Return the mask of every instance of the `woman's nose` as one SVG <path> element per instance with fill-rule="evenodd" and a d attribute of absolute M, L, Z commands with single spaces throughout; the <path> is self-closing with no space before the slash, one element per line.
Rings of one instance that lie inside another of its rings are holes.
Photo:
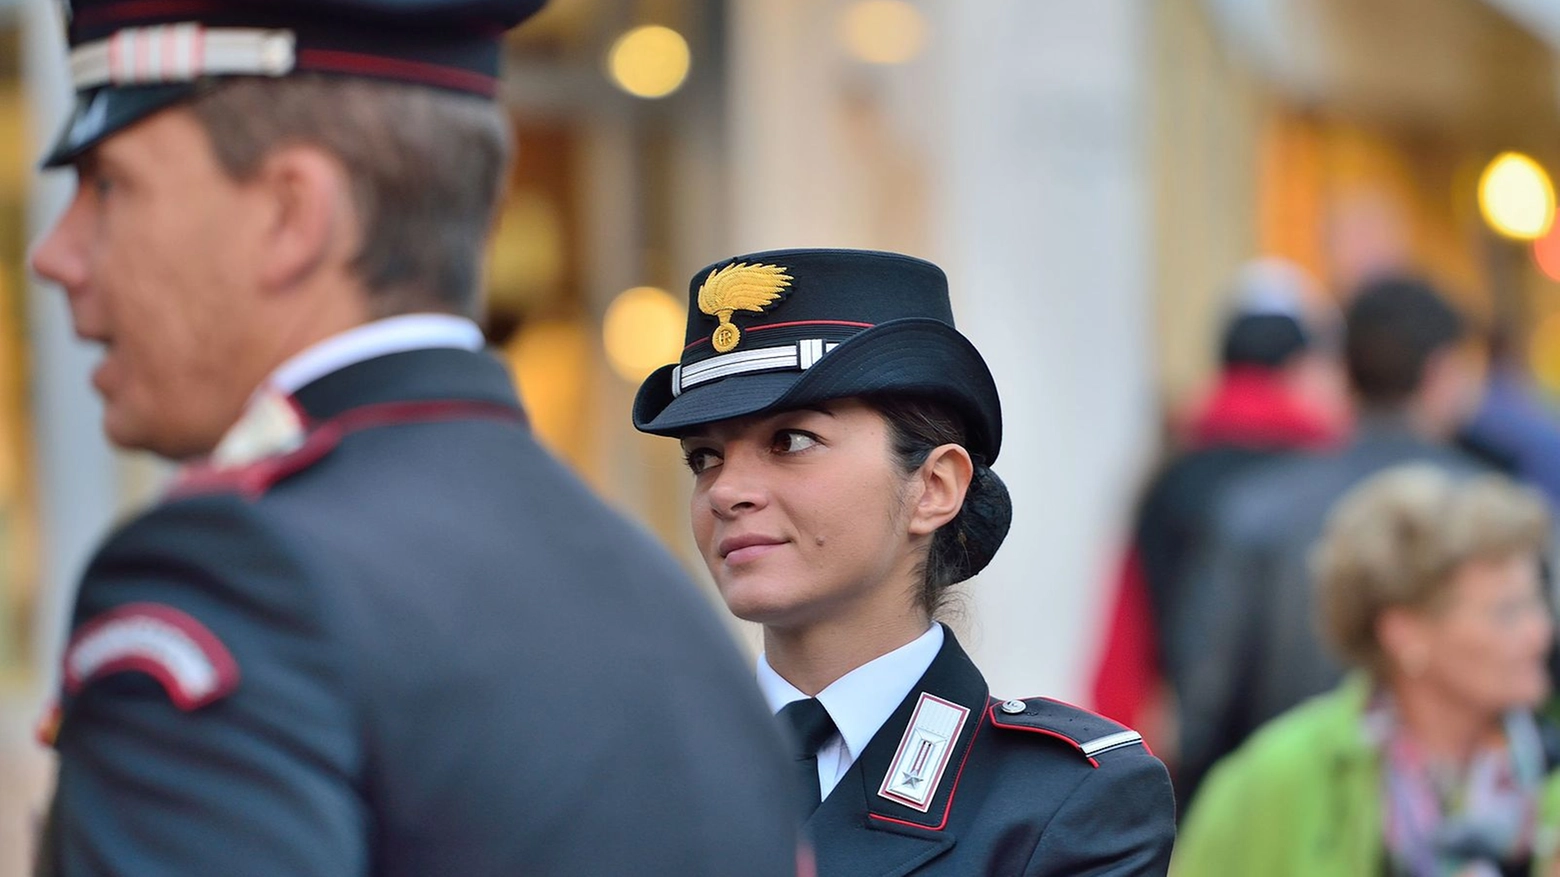
<path fill-rule="evenodd" d="M 715 478 L 708 491 L 708 499 L 715 514 L 721 518 L 764 507 L 767 495 L 759 475 L 759 467 L 750 455 L 728 448 L 726 456 L 715 473 Z"/>

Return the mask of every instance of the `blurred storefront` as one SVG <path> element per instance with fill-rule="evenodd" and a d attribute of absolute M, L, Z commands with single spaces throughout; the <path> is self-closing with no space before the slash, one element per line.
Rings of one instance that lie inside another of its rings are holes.
<path fill-rule="evenodd" d="M 1560 160 L 1560 5 L 1528 0 L 1171 0 L 1158 5 L 1155 145 L 1158 261 L 1156 283 L 1161 318 L 1160 389 L 1172 401 L 1196 387 L 1206 369 L 1214 324 L 1209 312 L 1238 261 L 1259 253 L 1292 258 L 1315 274 L 1337 299 L 1372 272 L 1404 267 L 1430 274 L 1487 326 L 1499 324 L 1523 341 L 1560 307 L 1560 270 L 1546 275 L 1530 244 L 1498 235 L 1480 214 L 1479 175 L 1495 156 L 1514 149 L 1555 173 Z M 1543 344 L 1524 347 L 1539 362 L 1552 355 Z"/>

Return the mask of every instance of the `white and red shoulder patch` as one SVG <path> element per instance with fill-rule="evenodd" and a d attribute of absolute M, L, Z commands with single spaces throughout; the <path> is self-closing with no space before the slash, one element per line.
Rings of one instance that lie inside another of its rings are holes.
<path fill-rule="evenodd" d="M 64 654 L 63 680 L 66 694 L 75 695 L 95 679 L 123 672 L 143 672 L 158 681 L 176 706 L 188 712 L 225 698 L 239 685 L 239 668 L 226 646 L 208 628 L 186 613 L 165 604 L 144 602 L 128 604 L 98 615 L 75 632 Z"/>

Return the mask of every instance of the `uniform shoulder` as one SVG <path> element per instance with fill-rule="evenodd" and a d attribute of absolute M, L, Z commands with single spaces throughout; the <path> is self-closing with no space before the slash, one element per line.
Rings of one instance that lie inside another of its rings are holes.
<path fill-rule="evenodd" d="M 1101 757 L 1133 750 L 1148 754 L 1141 734 L 1119 723 L 1082 708 L 1044 697 L 1002 700 L 993 699 L 987 710 L 993 727 L 1007 731 L 1032 734 L 1036 740 L 1047 740 L 1070 747 L 1094 767 L 1099 767 Z"/>

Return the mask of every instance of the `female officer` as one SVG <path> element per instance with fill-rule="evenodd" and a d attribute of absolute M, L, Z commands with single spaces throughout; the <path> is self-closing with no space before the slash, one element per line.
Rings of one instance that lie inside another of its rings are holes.
<path fill-rule="evenodd" d="M 931 263 L 891 253 L 833 250 L 762 252 L 715 263 L 693 278 L 684 353 L 644 382 L 633 406 L 637 429 L 680 438 L 694 480 L 691 513 L 695 541 L 730 611 L 763 627 L 764 653 L 757 664 L 761 687 L 794 740 L 802 817 L 821 875 L 1164 875 L 1173 837 L 1173 803 L 1167 774 L 1134 731 L 1046 698 L 999 701 L 948 628 L 932 621 L 952 587 L 985 567 L 1007 533 L 1011 509 L 1006 489 L 990 468 L 1002 440 L 999 401 L 992 377 L 975 347 L 954 328 L 945 276 Z"/>

